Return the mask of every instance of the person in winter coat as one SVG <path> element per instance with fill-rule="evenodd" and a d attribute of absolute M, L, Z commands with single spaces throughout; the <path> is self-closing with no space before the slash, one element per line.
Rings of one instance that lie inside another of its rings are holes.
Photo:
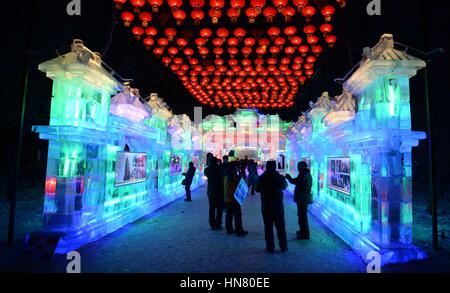
<path fill-rule="evenodd" d="M 306 163 L 302 161 L 298 163 L 298 168 L 299 174 L 297 178 L 293 178 L 287 173 L 286 178 L 290 183 L 295 185 L 294 200 L 297 204 L 298 224 L 300 229 L 297 232 L 297 239 L 306 240 L 310 239 L 310 235 L 308 219 L 308 207 L 312 202 L 312 196 L 311 192 L 312 182 L 312 177 L 309 169 Z"/>
<path fill-rule="evenodd" d="M 273 253 L 275 246 L 274 242 L 273 225 L 276 227 L 280 248 L 282 252 L 288 251 L 284 212 L 283 195 L 283 191 L 288 186 L 285 178 L 276 171 L 276 161 L 268 161 L 267 163 L 266 170 L 258 179 L 256 183 L 256 191 L 261 193 L 261 206 L 264 223 L 265 232 L 266 248 L 267 251 Z"/>
<path fill-rule="evenodd" d="M 185 201 L 190 202 L 192 201 L 191 196 L 191 189 L 190 191 L 191 186 L 196 170 L 196 169 L 193 162 L 189 162 L 189 168 L 187 172 L 188 173 L 183 173 L 183 176 L 185 176 L 185 179 L 183 180 L 184 186 L 185 184 L 186 197 Z"/>
<path fill-rule="evenodd" d="M 251 194 L 254 195 L 255 193 L 255 188 L 256 182 L 258 178 L 258 173 L 256 163 L 252 160 L 249 161 L 248 170 L 248 174 L 249 172 L 248 179 L 248 185 L 250 189 L 251 187 Z"/>
<path fill-rule="evenodd" d="M 239 170 L 237 162 L 232 162 L 227 164 L 228 166 L 224 179 L 224 193 L 226 208 L 227 209 L 226 216 L 226 229 L 228 234 L 232 234 L 236 233 L 237 236 L 244 236 L 249 233 L 243 229 L 242 218 L 242 214 L 241 207 L 239 203 L 234 196 L 236 190 L 240 182 L 241 178 L 238 174 Z M 233 218 L 234 220 L 234 224 L 235 228 L 233 228 Z"/>
<path fill-rule="evenodd" d="M 209 201 L 209 222 L 212 230 L 220 230 L 222 227 L 222 210 L 224 198 L 223 193 L 223 177 L 222 170 L 218 164 L 217 158 L 213 157 L 209 160 L 209 165 L 205 169 L 204 173 L 208 180 L 207 192 Z"/>

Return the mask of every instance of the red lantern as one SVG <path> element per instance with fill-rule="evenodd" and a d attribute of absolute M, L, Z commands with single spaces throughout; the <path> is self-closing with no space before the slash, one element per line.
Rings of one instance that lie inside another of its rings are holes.
<path fill-rule="evenodd" d="M 244 7 L 245 5 L 245 0 L 231 0 L 230 5 L 232 7 L 240 11 L 240 9 Z"/>
<path fill-rule="evenodd" d="M 172 8 L 172 12 L 175 12 L 176 11 L 182 6 L 183 2 L 182 0 L 168 0 L 168 5 Z"/>
<path fill-rule="evenodd" d="M 230 38 L 229 38 L 227 43 L 228 43 L 229 46 L 234 47 L 238 45 L 239 44 L 239 40 L 236 38 L 232 38 L 234 37 Z"/>
<path fill-rule="evenodd" d="M 325 40 L 328 44 L 330 48 L 334 47 L 335 42 L 336 44 L 337 38 L 337 37 L 333 35 L 328 35 Z"/>
<path fill-rule="evenodd" d="M 248 47 L 252 47 L 254 46 L 256 42 L 255 39 L 254 39 L 250 37 L 246 38 L 244 41 L 244 45 Z"/>
<path fill-rule="evenodd" d="M 224 4 L 224 0 L 210 0 L 210 6 L 214 9 L 219 10 L 223 8 L 225 3 Z"/>
<path fill-rule="evenodd" d="M 273 19 L 277 13 L 277 10 L 273 7 L 268 7 L 264 9 L 263 13 L 269 23 L 273 22 Z"/>
<path fill-rule="evenodd" d="M 205 47 L 203 47 L 199 49 L 199 53 L 202 57 L 203 58 L 205 59 L 207 56 L 209 52 L 209 49 Z"/>
<path fill-rule="evenodd" d="M 271 42 L 267 39 L 265 38 L 263 38 L 258 41 L 259 45 L 263 47 L 267 47 L 270 43 Z"/>
<path fill-rule="evenodd" d="M 135 36 L 135 37 L 138 41 L 144 33 L 145 32 L 143 28 L 139 27 L 133 27 L 132 32 Z"/>
<path fill-rule="evenodd" d="M 289 39 L 292 45 L 296 46 L 297 48 L 302 42 L 302 38 L 298 36 L 294 36 Z"/>
<path fill-rule="evenodd" d="M 259 14 L 256 8 L 252 7 L 250 7 L 246 9 L 246 14 L 249 19 L 249 23 L 254 23 L 255 21 L 255 19 Z"/>
<path fill-rule="evenodd" d="M 223 53 L 224 52 L 222 48 L 218 47 L 215 47 L 213 51 L 216 56 L 216 58 L 220 58 L 220 57 Z"/>
<path fill-rule="evenodd" d="M 116 9 L 120 9 L 118 10 L 122 9 L 123 5 L 128 1 L 126 0 L 114 0 L 114 3 L 116 3 Z"/>
<path fill-rule="evenodd" d="M 311 45 L 314 45 L 318 43 L 319 42 L 319 38 L 316 36 L 312 35 L 307 38 L 307 42 Z"/>
<path fill-rule="evenodd" d="M 196 38 L 195 43 L 197 46 L 198 47 L 202 47 L 206 44 L 206 40 L 204 38 L 198 37 L 200 38 Z"/>
<path fill-rule="evenodd" d="M 184 54 L 188 59 L 192 57 L 191 56 L 194 54 L 194 50 L 190 48 L 186 48 L 183 52 Z"/>
<path fill-rule="evenodd" d="M 211 37 L 212 33 L 212 31 L 210 29 L 206 28 L 202 29 L 200 31 L 200 36 L 206 40 L 207 40 Z"/>
<path fill-rule="evenodd" d="M 299 12 L 302 13 L 304 7 L 308 4 L 309 0 L 293 0 L 294 7 L 295 6 L 296 6 Z"/>
<path fill-rule="evenodd" d="M 225 40 L 221 38 L 215 38 L 212 42 L 214 46 L 218 47 L 222 46 Z"/>
<path fill-rule="evenodd" d="M 227 12 L 228 17 L 230 18 L 233 23 L 237 21 L 237 19 L 240 15 L 240 11 L 238 9 L 234 8 L 229 8 Z"/>
<path fill-rule="evenodd" d="M 304 17 L 305 17 L 307 22 L 309 22 L 313 19 L 312 18 L 316 13 L 316 9 L 312 6 L 307 6 L 303 9 L 302 13 Z"/>
<path fill-rule="evenodd" d="M 148 0 L 149 3 L 152 7 L 152 11 L 155 13 L 157 13 L 159 9 L 159 7 L 163 4 L 163 0 Z"/>
<path fill-rule="evenodd" d="M 178 38 L 177 40 L 177 44 L 180 48 L 184 48 L 188 44 L 187 40 L 186 40 L 183 38 Z"/>
<path fill-rule="evenodd" d="M 308 56 L 310 57 L 307 57 L 306 61 L 309 63 L 315 63 L 317 60 L 317 58 L 313 56 Z"/>
<path fill-rule="evenodd" d="M 219 28 L 217 31 L 217 36 L 218 36 L 223 39 L 227 37 L 228 37 L 229 33 L 229 31 L 225 28 Z"/>
<path fill-rule="evenodd" d="M 242 53 L 243 53 L 245 58 L 249 58 L 248 57 L 250 53 L 251 55 L 252 49 L 251 47 L 245 47 L 243 48 L 242 49 Z"/>
<path fill-rule="evenodd" d="M 246 34 L 246 30 L 242 28 L 236 28 L 233 33 L 234 35 L 235 36 L 240 39 L 242 39 Z"/>
<path fill-rule="evenodd" d="M 325 38 L 329 33 L 331 33 L 333 28 L 331 24 L 325 23 L 327 24 L 322 24 L 320 28 L 320 31 L 324 34 Z"/>
<path fill-rule="evenodd" d="M 143 27 L 147 27 L 149 22 L 152 20 L 152 15 L 148 12 L 141 12 L 139 15 L 140 20 L 142 21 L 142 25 Z"/>
<path fill-rule="evenodd" d="M 290 27 L 286 27 L 284 30 L 285 35 L 289 37 L 293 36 L 297 32 L 297 28 L 294 26 L 288 26 Z"/>
<path fill-rule="evenodd" d="M 177 33 L 176 29 L 172 28 L 167 28 L 165 31 L 166 36 L 167 36 L 169 41 L 173 41 L 173 39 L 176 35 Z"/>
<path fill-rule="evenodd" d="M 258 47 L 256 50 L 257 55 L 258 53 L 259 58 L 263 58 L 262 57 L 266 52 L 267 51 L 265 47 Z"/>
<path fill-rule="evenodd" d="M 203 0 L 190 0 L 190 4 L 193 8 L 197 9 L 203 7 L 205 3 L 205 1 Z"/>
<path fill-rule="evenodd" d="M 194 21 L 195 25 L 199 25 L 201 21 L 204 17 L 204 12 L 200 9 L 194 9 L 191 13 L 191 17 Z"/>
<path fill-rule="evenodd" d="M 152 38 L 148 37 L 144 39 L 143 42 L 146 47 L 147 50 L 149 50 L 154 43 L 154 40 Z"/>
<path fill-rule="evenodd" d="M 185 18 L 186 18 L 186 14 L 183 10 L 179 9 L 177 9 L 173 12 L 173 16 L 176 20 L 177 25 L 181 25 Z"/>
<path fill-rule="evenodd" d="M 209 11 L 209 15 L 212 19 L 212 22 L 213 24 L 217 24 L 219 19 L 222 15 L 222 11 L 219 9 L 212 9 Z"/>
<path fill-rule="evenodd" d="M 270 48 L 270 52 L 274 57 L 280 52 L 280 48 L 277 46 L 273 46 Z"/>
<path fill-rule="evenodd" d="M 320 46 L 313 46 L 312 51 L 317 57 L 321 55 L 320 54 L 323 52 L 323 48 Z"/>
<path fill-rule="evenodd" d="M 153 27 L 149 27 L 145 29 L 145 33 L 149 36 L 153 37 L 157 35 L 157 29 Z"/>
<path fill-rule="evenodd" d="M 154 49 L 153 52 L 158 59 L 164 52 L 164 49 L 159 47 L 158 47 Z"/>
<path fill-rule="evenodd" d="M 269 28 L 267 32 L 269 36 L 273 39 L 278 36 L 281 32 L 281 30 L 277 27 L 272 27 L 270 28 Z"/>
<path fill-rule="evenodd" d="M 282 37 L 277 37 L 274 41 L 275 45 L 280 46 L 278 47 L 282 47 L 286 42 L 286 40 Z"/>
<path fill-rule="evenodd" d="M 166 56 L 167 57 L 163 57 L 162 59 L 162 63 L 163 61 L 164 66 L 168 67 L 172 60 L 171 58 Z"/>
<path fill-rule="evenodd" d="M 139 13 L 140 12 L 140 8 L 144 6 L 145 4 L 145 0 L 130 0 L 131 5 L 134 7 L 134 11 L 135 13 Z"/>
<path fill-rule="evenodd" d="M 289 6 L 290 7 L 287 7 L 283 8 L 282 13 L 285 17 L 285 21 L 288 22 L 290 22 L 293 16 L 295 15 L 296 11 L 294 8 Z"/>
<path fill-rule="evenodd" d="M 313 25 L 306 25 L 303 30 L 305 34 L 309 37 L 315 33 L 316 31 L 316 27 Z"/>
<path fill-rule="evenodd" d="M 134 14 L 130 12 L 122 12 L 121 17 L 124 22 L 124 25 L 125 27 L 129 27 L 131 23 L 134 19 Z"/>
<path fill-rule="evenodd" d="M 278 8 L 278 12 L 280 12 L 281 13 L 283 8 L 287 5 L 288 1 L 286 0 L 273 0 L 273 5 Z"/>
<path fill-rule="evenodd" d="M 260 14 L 262 9 L 266 4 L 266 0 L 251 0 L 251 6 L 255 8 L 257 10 L 258 14 Z"/>
<path fill-rule="evenodd" d="M 160 38 L 158 41 L 158 45 L 163 48 L 167 46 L 169 42 L 166 38 Z"/>
<path fill-rule="evenodd" d="M 346 6 L 347 0 L 336 0 L 336 2 L 339 6 L 341 8 L 345 8 Z"/>
<path fill-rule="evenodd" d="M 331 5 L 326 5 L 326 6 L 322 8 L 321 12 L 324 17 L 326 22 L 330 22 L 332 18 L 332 14 L 333 16 L 335 12 L 335 8 Z"/>
<path fill-rule="evenodd" d="M 308 46 L 304 45 L 302 46 L 300 46 L 298 50 L 304 58 L 306 55 L 309 51 L 310 50 Z"/>
<path fill-rule="evenodd" d="M 290 56 L 291 55 L 295 53 L 295 48 L 290 46 L 288 47 L 286 47 L 284 51 L 285 53 L 286 54 Z"/>

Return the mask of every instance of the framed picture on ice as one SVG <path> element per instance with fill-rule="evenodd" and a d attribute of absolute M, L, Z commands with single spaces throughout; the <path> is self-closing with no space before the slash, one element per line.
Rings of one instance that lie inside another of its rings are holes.
<path fill-rule="evenodd" d="M 339 192 L 349 195 L 351 194 L 351 175 L 350 166 L 351 162 L 350 158 L 346 157 L 340 158 L 328 158 L 328 162 L 327 183 L 328 187 Z"/>

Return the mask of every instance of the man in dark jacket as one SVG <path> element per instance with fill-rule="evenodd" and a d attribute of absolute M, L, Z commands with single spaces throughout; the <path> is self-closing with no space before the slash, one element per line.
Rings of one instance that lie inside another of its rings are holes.
<path fill-rule="evenodd" d="M 306 163 L 302 161 L 298 163 L 298 168 L 299 174 L 297 178 L 293 178 L 287 173 L 286 178 L 290 183 L 295 185 L 294 197 L 294 201 L 296 202 L 298 210 L 298 222 L 300 230 L 297 233 L 297 239 L 307 240 L 310 239 L 310 235 L 308 219 L 308 205 L 312 203 L 312 196 L 311 192 L 312 182 L 312 177 Z"/>
<path fill-rule="evenodd" d="M 273 230 L 273 224 L 275 224 L 281 251 L 284 252 L 288 250 L 287 245 L 287 239 L 285 225 L 283 197 L 283 191 L 288 186 L 285 178 L 276 171 L 276 161 L 267 161 L 266 171 L 258 179 L 256 183 L 256 191 L 261 193 L 261 205 L 265 228 L 266 250 L 269 252 L 273 252 L 275 248 Z"/>
<path fill-rule="evenodd" d="M 192 201 L 191 196 L 191 189 L 190 191 L 191 186 L 196 170 L 196 169 L 193 162 L 189 162 L 189 168 L 187 172 L 182 174 L 185 176 L 184 182 L 186 194 L 186 198 L 185 201 L 190 202 Z"/>
<path fill-rule="evenodd" d="M 224 198 L 223 193 L 223 177 L 222 170 L 218 164 L 218 158 L 212 157 L 207 168 L 205 168 L 204 175 L 208 178 L 208 182 L 207 191 L 209 202 L 209 222 L 212 230 L 220 230 L 222 227 L 222 210 Z"/>

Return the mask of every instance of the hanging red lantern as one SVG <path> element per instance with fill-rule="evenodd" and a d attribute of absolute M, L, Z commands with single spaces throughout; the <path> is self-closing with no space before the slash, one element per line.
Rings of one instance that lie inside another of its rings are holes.
<path fill-rule="evenodd" d="M 277 46 L 272 46 L 270 49 L 270 54 L 271 52 L 272 56 L 276 57 L 276 55 L 280 52 L 280 48 Z"/>
<path fill-rule="evenodd" d="M 134 19 L 135 18 L 133 13 L 129 12 L 125 12 L 127 11 L 123 12 L 122 11 L 121 17 L 124 22 L 124 26 L 127 27 L 128 27 L 132 24 L 131 23 Z"/>
<path fill-rule="evenodd" d="M 229 38 L 227 42 L 228 44 L 228 46 L 234 47 L 238 45 L 239 44 L 239 40 L 236 38 L 233 37 Z"/>
<path fill-rule="evenodd" d="M 182 10 L 180 9 L 178 9 L 173 12 L 173 16 L 176 20 L 176 23 L 177 25 L 181 25 L 186 17 L 186 13 Z"/>
<path fill-rule="evenodd" d="M 258 14 L 260 14 L 262 9 L 266 4 L 266 0 L 251 0 L 251 3 L 250 3 L 252 7 L 253 7 L 257 10 Z"/>
<path fill-rule="evenodd" d="M 206 40 L 203 38 L 200 37 L 195 39 L 195 43 L 197 46 L 198 47 L 202 47 L 206 44 Z"/>
<path fill-rule="evenodd" d="M 307 42 L 311 45 L 314 45 L 318 43 L 319 41 L 319 37 L 312 35 L 307 38 Z"/>
<path fill-rule="evenodd" d="M 213 9 L 219 10 L 223 8 L 225 3 L 224 4 L 224 0 L 210 0 L 210 5 L 212 8 Z"/>
<path fill-rule="evenodd" d="M 145 0 L 130 0 L 131 5 L 134 7 L 134 11 L 135 13 L 139 13 L 142 6 L 143 7 L 145 4 Z"/>
<path fill-rule="evenodd" d="M 182 38 L 178 38 L 177 40 L 177 44 L 180 48 L 181 49 L 185 47 L 185 45 L 186 47 L 188 43 L 186 39 Z"/>
<path fill-rule="evenodd" d="M 262 57 L 266 52 L 266 50 L 267 52 L 266 47 L 259 47 L 256 49 L 256 53 L 257 53 L 259 58 L 263 58 Z"/>
<path fill-rule="evenodd" d="M 116 5 L 116 9 L 121 10 L 123 6 L 127 1 L 128 0 L 114 0 L 114 2 Z"/>
<path fill-rule="evenodd" d="M 190 0 L 190 4 L 193 8 L 197 9 L 203 7 L 205 3 L 205 1 L 203 0 Z"/>
<path fill-rule="evenodd" d="M 270 42 L 270 40 L 266 38 L 261 38 L 258 42 L 260 46 L 265 47 L 269 46 Z"/>
<path fill-rule="evenodd" d="M 213 51 L 216 56 L 216 58 L 220 58 L 220 57 L 223 53 L 224 52 L 222 48 L 218 47 L 215 47 Z"/>
<path fill-rule="evenodd" d="M 194 21 L 195 26 L 196 25 L 199 25 L 201 21 L 204 17 L 205 16 L 203 11 L 200 9 L 194 9 L 191 13 L 191 17 Z"/>
<path fill-rule="evenodd" d="M 209 53 L 209 49 L 205 47 L 203 47 L 199 49 L 199 53 L 202 57 L 203 58 L 205 59 Z"/>
<path fill-rule="evenodd" d="M 246 34 L 246 30 L 242 28 L 236 28 L 233 33 L 235 37 L 240 38 L 238 39 L 242 39 Z"/>
<path fill-rule="evenodd" d="M 200 30 L 200 36 L 206 40 L 207 40 L 211 37 L 212 33 L 212 30 L 208 28 L 205 28 Z"/>
<path fill-rule="evenodd" d="M 333 28 L 331 24 L 326 23 L 321 25 L 320 30 L 324 35 L 325 37 L 328 36 L 329 33 L 331 33 Z"/>
<path fill-rule="evenodd" d="M 249 37 L 244 40 L 244 45 L 248 47 L 252 47 L 254 46 L 256 42 L 254 38 Z"/>
<path fill-rule="evenodd" d="M 222 11 L 219 9 L 210 9 L 208 15 L 212 18 L 212 22 L 213 24 L 217 24 L 219 19 L 222 15 Z"/>
<path fill-rule="evenodd" d="M 281 30 L 277 27 L 272 27 L 268 29 L 267 34 L 273 39 L 277 37 L 281 32 Z"/>
<path fill-rule="evenodd" d="M 323 50 L 322 46 L 313 46 L 312 51 L 318 58 L 320 55 L 323 51 Z"/>
<path fill-rule="evenodd" d="M 321 12 L 325 19 L 325 22 L 330 22 L 332 19 L 333 14 L 334 16 L 335 10 L 334 6 L 330 5 L 326 5 L 326 6 L 322 8 Z"/>
<path fill-rule="evenodd" d="M 164 38 L 160 38 L 158 41 L 158 45 L 163 48 L 167 46 L 169 42 L 168 39 Z"/>
<path fill-rule="evenodd" d="M 311 21 L 313 17 L 316 13 L 316 9 L 312 6 L 307 6 L 303 9 L 302 13 L 304 17 L 305 17 L 307 22 L 311 22 Z"/>
<path fill-rule="evenodd" d="M 259 14 L 256 8 L 252 7 L 250 7 L 246 9 L 246 14 L 249 19 L 249 23 L 254 23 L 256 18 Z"/>
<path fill-rule="evenodd" d="M 228 38 L 229 32 L 226 28 L 219 28 L 217 31 L 217 36 L 218 36 L 223 39 L 225 39 L 227 36 Z"/>
<path fill-rule="evenodd" d="M 300 14 L 301 13 L 302 13 L 304 7 L 308 5 L 309 0 L 293 0 L 293 5 L 296 6 Z"/>
<path fill-rule="evenodd" d="M 147 35 L 151 37 L 155 37 L 157 34 L 157 29 L 153 27 L 149 27 L 145 29 L 146 36 Z"/>
<path fill-rule="evenodd" d="M 341 8 L 345 8 L 347 3 L 347 0 L 336 0 L 336 2 L 339 6 Z"/>
<path fill-rule="evenodd" d="M 163 0 L 148 0 L 149 3 L 152 7 L 152 11 L 155 13 L 157 13 L 159 9 L 159 7 L 163 4 Z"/>
<path fill-rule="evenodd" d="M 193 56 L 194 52 L 194 50 L 190 48 L 185 48 L 183 52 L 185 56 L 189 59 Z"/>
<path fill-rule="evenodd" d="M 293 16 L 295 15 L 296 11 L 293 7 L 292 7 L 289 6 L 282 9 L 282 14 L 284 15 L 285 19 L 286 22 L 290 22 Z"/>
<path fill-rule="evenodd" d="M 227 12 L 228 17 L 230 18 L 233 23 L 237 22 L 237 19 L 240 15 L 240 11 L 238 9 L 231 7 L 233 8 L 229 8 Z"/>
<path fill-rule="evenodd" d="M 222 38 L 215 38 L 212 42 L 214 46 L 218 47 L 222 46 L 225 40 Z"/>
<path fill-rule="evenodd" d="M 277 13 L 277 10 L 273 7 L 266 7 L 263 12 L 264 15 L 269 23 L 273 22 L 273 19 Z"/>
<path fill-rule="evenodd" d="M 177 33 L 176 29 L 172 28 L 167 28 L 166 30 L 165 28 L 165 33 L 168 38 L 169 41 L 173 41 L 173 39 L 176 35 Z"/>
<path fill-rule="evenodd" d="M 172 12 L 175 12 L 176 11 L 182 6 L 183 2 L 182 0 L 168 0 L 168 6 L 172 8 Z"/>
<path fill-rule="evenodd" d="M 139 15 L 140 20 L 142 21 L 142 25 L 143 27 L 147 27 L 149 22 L 152 20 L 152 15 L 148 12 L 141 12 Z"/>
<path fill-rule="evenodd" d="M 250 56 L 248 55 L 252 53 L 252 48 L 250 47 L 243 47 L 242 49 L 242 53 L 243 53 L 245 58 L 247 58 Z"/>
<path fill-rule="evenodd" d="M 277 37 L 274 41 L 275 45 L 279 46 L 280 47 L 285 46 L 283 45 L 287 42 L 286 41 L 283 37 Z"/>
<path fill-rule="evenodd" d="M 306 25 L 303 30 L 305 34 L 309 37 L 315 33 L 316 31 L 316 27 L 313 25 Z"/>
<path fill-rule="evenodd" d="M 304 46 L 300 46 L 298 50 L 301 54 L 304 58 L 305 57 L 307 53 L 308 53 L 310 49 L 309 46 L 303 45 Z"/>
<path fill-rule="evenodd" d="M 147 50 L 149 50 L 154 43 L 154 40 L 152 38 L 148 37 L 144 39 L 143 38 L 143 42 Z"/>
<path fill-rule="evenodd" d="M 325 40 L 328 44 L 330 48 L 334 47 L 334 45 L 336 42 L 337 41 L 337 37 L 333 35 L 328 35 Z"/>
<path fill-rule="evenodd" d="M 163 63 L 165 67 L 169 67 L 169 66 L 172 61 L 173 60 L 169 57 L 166 56 L 162 58 L 162 63 Z"/>
<path fill-rule="evenodd" d="M 156 57 L 158 58 L 164 53 L 164 49 L 159 47 L 155 48 L 154 48 L 153 52 Z"/>
<path fill-rule="evenodd" d="M 290 39 L 289 39 L 292 45 L 296 46 L 297 48 L 302 42 L 302 38 L 298 36 L 292 36 L 294 37 L 290 37 Z"/>
<path fill-rule="evenodd" d="M 289 56 L 295 53 L 295 51 L 296 51 L 294 47 L 290 46 L 289 46 L 287 47 L 286 47 L 284 51 L 286 55 L 287 54 Z"/>
<path fill-rule="evenodd" d="M 306 61 L 309 63 L 315 63 L 317 60 L 317 58 L 313 56 L 308 56 L 310 57 L 307 57 Z"/>
<path fill-rule="evenodd" d="M 231 0 L 230 5 L 232 7 L 240 11 L 245 5 L 245 0 Z"/>
<path fill-rule="evenodd" d="M 294 63 L 298 64 L 302 64 L 304 61 L 305 60 L 301 57 L 297 57 L 294 59 Z"/>
<path fill-rule="evenodd" d="M 228 52 L 233 59 L 235 55 L 239 53 L 237 52 L 239 52 L 237 48 L 233 47 L 229 47 L 231 48 L 228 48 Z"/>
<path fill-rule="evenodd" d="M 289 37 L 290 37 L 296 34 L 297 30 L 298 29 L 294 26 L 289 26 L 284 29 L 284 34 Z"/>
<path fill-rule="evenodd" d="M 273 0 L 273 5 L 278 8 L 278 12 L 280 12 L 281 13 L 283 8 L 286 6 L 287 6 L 288 1 L 286 0 Z"/>
<path fill-rule="evenodd" d="M 139 27 L 133 27 L 132 32 L 135 36 L 136 39 L 139 40 L 140 40 L 141 37 L 144 33 L 145 32 L 143 28 Z"/>

